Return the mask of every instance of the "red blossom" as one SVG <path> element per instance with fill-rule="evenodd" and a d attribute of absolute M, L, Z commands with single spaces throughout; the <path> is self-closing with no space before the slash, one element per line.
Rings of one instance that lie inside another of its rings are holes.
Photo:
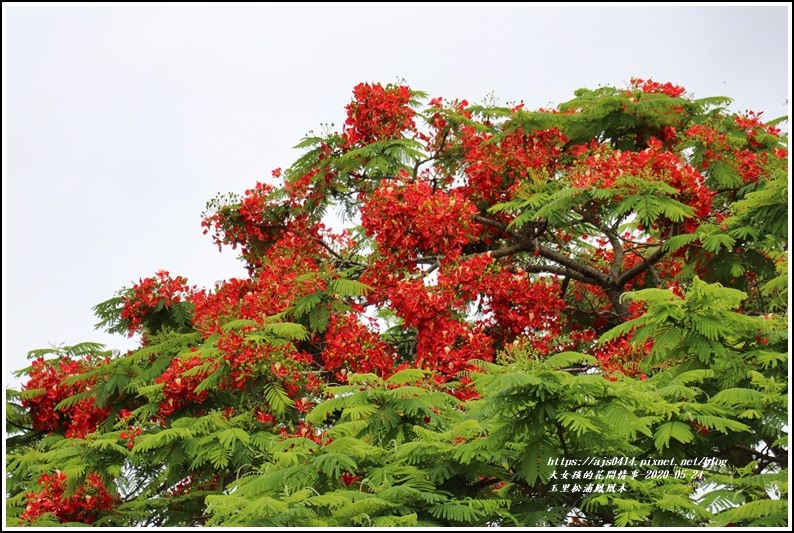
<path fill-rule="evenodd" d="M 66 483 L 67 477 L 62 471 L 56 470 L 54 474 L 44 473 L 38 478 L 38 483 L 41 487 L 41 491 L 27 493 L 27 507 L 20 517 L 23 522 L 34 521 L 44 513 L 54 513 L 61 522 L 79 522 L 90 524 L 102 515 L 108 513 L 117 505 L 118 497 L 107 490 L 100 475 L 95 473 L 89 473 L 86 477 L 84 483 L 71 495 L 65 496 Z"/>
<path fill-rule="evenodd" d="M 373 236 L 382 252 L 398 258 L 406 258 L 418 252 L 432 255 L 439 254 L 451 257 L 458 256 L 463 246 L 468 243 L 472 236 L 480 233 L 481 227 L 472 220 L 478 209 L 464 197 L 462 190 L 453 190 L 448 192 L 434 191 L 432 185 L 423 181 L 409 182 L 406 174 L 401 174 L 400 179 L 384 182 L 362 206 L 362 225 L 369 235 Z"/>
<path fill-rule="evenodd" d="M 260 409 L 256 409 L 255 416 L 257 421 L 263 424 L 270 424 L 275 420 L 273 415 L 265 412 Z"/>
<path fill-rule="evenodd" d="M 120 317 L 127 322 L 129 337 L 141 330 L 145 322 L 154 312 L 164 308 L 170 308 L 175 304 L 187 299 L 192 291 L 184 277 L 171 278 L 169 272 L 161 270 L 156 273 L 155 277 L 142 279 L 131 288 L 130 294 L 122 297 L 123 307 Z"/>
<path fill-rule="evenodd" d="M 381 375 L 386 375 L 395 367 L 396 354 L 392 348 L 380 340 L 379 336 L 362 324 L 354 314 L 348 314 L 340 317 L 336 316 L 332 317 L 327 330 L 325 341 L 325 349 L 322 355 L 325 369 L 334 372 L 342 370 L 359 373 L 367 373 L 371 372 Z M 345 374 L 337 377 L 344 377 Z"/>
<path fill-rule="evenodd" d="M 358 481 L 361 478 L 357 475 L 353 474 L 349 472 L 344 472 L 340 477 L 340 479 L 345 486 L 349 486 Z"/>
<path fill-rule="evenodd" d="M 685 89 L 669 82 L 663 83 L 655 82 L 652 80 L 645 80 L 637 78 L 632 78 L 631 83 L 634 88 L 646 93 L 657 94 L 665 94 L 673 98 L 678 97 L 685 93 Z"/>
<path fill-rule="evenodd" d="M 197 393 L 196 389 L 202 381 L 217 369 L 217 362 L 210 368 L 202 372 L 190 375 L 185 375 L 186 371 L 196 367 L 204 365 L 207 361 L 195 356 L 187 360 L 177 357 L 173 359 L 168 369 L 159 377 L 155 379 L 155 383 L 162 383 L 164 399 L 160 404 L 159 411 L 160 417 L 169 417 L 176 411 L 190 405 L 203 403 L 209 395 L 207 388 Z"/>
<path fill-rule="evenodd" d="M 90 391 L 97 381 L 95 377 L 66 384 L 66 379 L 89 371 L 95 364 L 105 364 L 104 360 L 87 356 L 81 359 L 72 359 L 65 357 L 53 360 L 37 359 L 33 362 L 28 382 L 23 385 L 23 390 L 41 390 L 40 394 L 23 398 L 22 405 L 31 413 L 34 428 L 41 432 L 64 431 L 68 438 L 82 438 L 96 430 L 99 424 L 109 416 L 109 409 L 95 407 L 93 397 L 87 397 L 68 407 L 61 409 L 55 409 L 60 402 L 79 393 Z"/>
<path fill-rule="evenodd" d="M 411 92 L 407 86 L 390 86 L 384 87 L 379 84 L 361 83 L 354 88 L 354 101 L 346 107 L 347 113 L 344 133 L 346 146 L 364 145 L 380 141 L 398 138 L 404 131 L 416 129 L 413 119 L 415 112 L 410 106 Z"/>

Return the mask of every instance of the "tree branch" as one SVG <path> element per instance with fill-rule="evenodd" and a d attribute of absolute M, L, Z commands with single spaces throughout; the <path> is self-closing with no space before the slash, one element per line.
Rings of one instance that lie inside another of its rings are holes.
<path fill-rule="evenodd" d="M 514 231 L 509 229 L 504 223 L 479 215 L 475 215 L 474 220 L 479 223 L 485 225 L 498 229 L 510 235 L 515 238 L 520 238 L 520 235 Z"/>
<path fill-rule="evenodd" d="M 556 421 L 554 423 L 556 427 L 558 437 L 565 456 L 566 458 L 570 458 L 571 455 L 564 437 L 564 431 L 561 424 Z"/>
<path fill-rule="evenodd" d="M 349 258 L 346 258 L 334 250 L 328 245 L 320 238 L 315 238 L 315 241 L 328 251 L 332 256 L 344 264 L 346 264 L 363 267 L 367 266 L 362 263 L 353 260 Z"/>
<path fill-rule="evenodd" d="M 603 287 L 610 285 L 609 277 L 601 271 L 587 265 L 580 263 L 561 253 L 541 245 L 533 245 L 533 248 L 538 250 L 540 256 L 566 267 L 570 270 L 590 279 L 589 283 L 599 285 Z"/>
<path fill-rule="evenodd" d="M 609 276 L 614 280 L 620 275 L 620 269 L 623 264 L 624 252 L 617 233 L 611 229 L 600 225 L 592 214 L 586 211 L 577 211 L 585 222 L 589 223 L 596 228 L 607 237 L 613 249 L 614 255 L 612 263 L 610 267 Z M 613 227 L 617 226 L 622 219 L 618 218 Z"/>
<path fill-rule="evenodd" d="M 749 453 L 754 456 L 765 461 L 779 464 L 786 468 L 788 467 L 788 456 L 773 456 L 765 454 L 745 445 L 736 444 L 736 445 L 731 446 L 731 448 Z"/>
<path fill-rule="evenodd" d="M 614 281 L 615 285 L 621 286 L 637 275 L 648 269 L 665 255 L 667 253 L 660 244 L 659 248 L 653 252 L 640 263 L 626 271 Z"/>

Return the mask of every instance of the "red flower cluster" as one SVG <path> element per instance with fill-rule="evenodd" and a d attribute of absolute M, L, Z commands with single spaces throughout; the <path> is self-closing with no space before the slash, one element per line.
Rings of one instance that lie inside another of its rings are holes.
<path fill-rule="evenodd" d="M 322 355 L 325 370 L 335 372 L 340 382 L 347 382 L 346 373 L 338 372 L 343 369 L 357 373 L 367 373 L 372 372 L 381 376 L 388 375 L 395 366 L 396 355 L 393 348 L 380 340 L 379 336 L 361 323 L 356 315 L 352 314 L 341 316 L 335 316 L 331 318 L 325 340 L 325 348 Z"/>
<path fill-rule="evenodd" d="M 701 165 L 703 169 L 709 169 L 713 163 L 732 159 L 736 170 L 742 179 L 743 183 L 754 183 L 769 173 L 765 168 L 769 160 L 768 152 L 757 151 L 762 145 L 757 139 L 759 134 L 770 135 L 774 137 L 779 137 L 780 130 L 761 122 L 760 117 L 761 113 L 750 112 L 748 116 L 736 116 L 735 122 L 746 136 L 747 142 L 751 149 L 737 147 L 728 142 L 728 134 L 724 132 L 718 132 L 713 126 L 699 125 L 692 126 L 685 133 L 689 138 L 698 141 L 705 148 Z M 787 155 L 787 151 L 776 148 L 772 150 L 772 156 L 784 159 Z"/>
<path fill-rule="evenodd" d="M 37 481 L 41 488 L 39 492 L 27 494 L 27 507 L 20 517 L 22 521 L 34 521 L 44 513 L 54 513 L 61 522 L 80 522 L 88 524 L 92 523 L 103 514 L 113 509 L 117 505 L 118 497 L 111 494 L 105 486 L 100 475 L 95 473 L 89 473 L 86 477 L 84 484 L 68 497 L 64 495 L 67 477 L 63 472 L 56 470 L 55 474 L 43 473 Z"/>
<path fill-rule="evenodd" d="M 407 86 L 390 86 L 384 87 L 378 84 L 361 83 L 354 88 L 354 100 L 346 107 L 347 113 L 344 134 L 346 147 L 351 147 L 357 145 L 366 145 L 378 141 L 394 139 L 400 137 L 403 131 L 416 129 L 413 119 L 415 112 L 410 106 L 411 92 Z"/>
<path fill-rule="evenodd" d="M 453 258 L 459 256 L 463 246 L 471 240 L 471 236 L 479 233 L 482 228 L 472 220 L 478 209 L 458 189 L 447 192 L 434 189 L 429 183 L 418 181 L 406 184 L 407 176 L 403 175 L 401 180 L 385 181 L 362 206 L 362 225 L 370 236 L 374 235 L 381 252 L 402 259 L 408 258 L 417 251 L 430 254 L 440 254 Z"/>
<path fill-rule="evenodd" d="M 491 327 L 499 327 L 505 336 L 501 341 L 506 342 L 522 334 L 559 334 L 562 325 L 561 314 L 565 307 L 565 301 L 560 297 L 561 289 L 556 279 L 531 281 L 526 273 L 501 270 L 486 279 L 483 293 L 487 298 L 483 309 L 489 317 L 488 321 Z"/>
<path fill-rule="evenodd" d="M 142 329 L 144 323 L 153 312 L 170 307 L 177 303 L 187 299 L 191 293 L 191 289 L 188 287 L 186 278 L 179 276 L 171 279 L 169 272 L 161 270 L 152 278 L 146 278 L 141 280 L 131 288 L 131 295 L 122 296 L 124 306 L 121 312 L 121 318 L 128 323 L 128 333 L 130 337 Z"/>
<path fill-rule="evenodd" d="M 683 87 L 675 85 L 669 82 L 663 84 L 652 80 L 645 80 L 637 78 L 631 78 L 631 84 L 635 89 L 639 89 L 646 93 L 659 94 L 665 94 L 673 98 L 678 97 L 685 93 L 685 89 Z"/>
<path fill-rule="evenodd" d="M 600 365 L 607 375 L 607 377 L 613 376 L 617 373 L 621 373 L 629 376 L 638 376 L 644 380 L 644 374 L 640 371 L 639 364 L 646 356 L 652 346 L 652 342 L 647 343 L 647 346 L 639 347 L 632 345 L 628 336 L 624 336 L 603 345 L 594 354 Z"/>
<path fill-rule="evenodd" d="M 195 393 L 196 386 L 225 361 L 230 371 L 217 386 L 223 390 L 234 388 L 241 390 L 262 380 L 281 384 L 288 395 L 297 399 L 295 406 L 299 409 L 308 409 L 310 401 L 299 398 L 301 391 L 313 392 L 319 388 L 320 382 L 314 374 L 305 372 L 306 365 L 314 362 L 312 356 L 297 349 L 294 344 L 277 345 L 248 339 L 247 334 L 259 326 L 248 326 L 226 330 L 221 327 L 230 320 L 247 319 L 261 323 L 263 318 L 284 312 L 299 298 L 325 290 L 331 271 L 329 266 L 320 267 L 320 261 L 326 252 L 318 245 L 319 235 L 325 232 L 323 226 L 318 224 L 301 233 L 286 230 L 261 257 L 261 263 L 247 280 L 231 279 L 217 286 L 214 292 L 201 291 L 191 294 L 191 302 L 194 306 L 193 326 L 207 338 L 217 334 L 217 347 L 221 355 L 209 369 L 187 377 L 186 372 L 207 362 L 196 357 L 190 360 L 174 359 L 170 368 L 155 381 L 164 384 L 163 392 L 165 399 L 160 406 L 160 415 L 165 417 L 186 406 L 204 403 L 210 395 L 208 390 Z M 328 235 L 326 239 L 346 241 L 349 237 Z"/>
<path fill-rule="evenodd" d="M 467 368 L 467 363 L 473 359 L 489 361 L 493 360 L 494 353 L 493 340 L 484 330 L 481 326 L 470 324 L 445 315 L 421 325 L 418 329 L 416 353 L 416 365 L 421 368 L 435 370 L 448 377 L 452 377 Z"/>
<path fill-rule="evenodd" d="M 187 495 L 199 491 L 212 491 L 217 490 L 220 482 L 220 474 L 213 474 L 209 479 L 201 479 L 194 473 L 192 473 L 180 481 L 172 488 L 168 490 L 168 495 L 172 497 L 177 497 Z"/>
<path fill-rule="evenodd" d="M 184 375 L 186 371 L 198 366 L 205 365 L 206 361 L 198 357 L 193 357 L 187 360 L 177 357 L 172 360 L 170 367 L 159 377 L 155 379 L 155 383 L 164 383 L 163 392 L 165 399 L 160 404 L 159 412 L 160 416 L 165 417 L 172 415 L 175 411 L 189 405 L 202 403 L 207 399 L 208 393 L 206 389 L 199 392 L 195 392 L 196 387 L 207 377 L 217 369 L 217 365 L 210 369 L 188 376 Z"/>
<path fill-rule="evenodd" d="M 530 134 L 519 127 L 505 135 L 499 143 L 492 142 L 492 135 L 477 132 L 474 126 L 467 126 L 462 129 L 461 140 L 464 154 L 467 182 L 464 193 L 474 201 L 483 199 L 489 202 L 504 201 L 511 186 L 520 180 L 533 179 L 543 179 L 544 169 L 547 177 L 552 174 L 567 138 L 557 129 L 532 131 Z"/>
<path fill-rule="evenodd" d="M 212 238 L 220 250 L 224 244 L 231 245 L 233 249 L 241 247 L 243 256 L 250 265 L 258 265 L 262 256 L 281 236 L 287 228 L 288 204 L 273 198 L 274 186 L 258 182 L 255 187 L 246 191 L 238 205 L 226 206 L 204 216 L 201 223 L 204 235 L 213 230 Z"/>
<path fill-rule="evenodd" d="M 128 430 L 122 431 L 119 434 L 119 439 L 126 443 L 127 448 L 131 450 L 134 446 L 137 439 L 143 432 L 143 431 L 140 427 L 130 426 L 129 425 Z"/>
<path fill-rule="evenodd" d="M 193 322 L 197 330 L 207 337 L 215 333 L 221 333 L 221 325 L 230 320 L 242 318 L 256 320 L 282 312 L 296 300 L 308 294 L 325 289 L 326 283 L 320 273 L 322 269 L 318 259 L 324 255 L 317 243 L 318 233 L 323 226 L 317 226 L 299 234 L 288 230 L 265 254 L 259 268 L 250 279 L 242 280 L 234 278 L 216 286 L 214 292 L 201 291 L 194 293 L 191 299 L 195 309 Z M 310 273 L 319 273 L 316 277 L 307 276 Z"/>
<path fill-rule="evenodd" d="M 297 424 L 294 431 L 290 432 L 286 427 L 281 427 L 280 432 L 283 439 L 300 438 L 305 438 L 311 440 L 320 445 L 327 445 L 331 440 L 327 435 L 325 430 L 319 431 L 310 424 L 302 421 Z"/>
<path fill-rule="evenodd" d="M 340 480 L 346 487 L 351 485 L 360 479 L 360 476 L 353 474 L 349 472 L 345 472 L 340 476 Z"/>
<path fill-rule="evenodd" d="M 744 131 L 747 136 L 750 146 L 756 148 L 762 144 L 757 139 L 758 133 L 765 133 L 774 137 L 779 137 L 781 129 L 763 123 L 761 119 L 763 112 L 755 112 L 749 111 L 746 116 L 738 115 L 735 118 L 736 124 Z"/>
<path fill-rule="evenodd" d="M 652 137 L 648 142 L 649 148 L 640 152 L 612 150 L 605 146 L 600 146 L 581 159 L 578 166 L 571 175 L 570 179 L 573 186 L 581 189 L 612 188 L 621 176 L 640 176 L 650 181 L 661 181 L 673 187 L 678 191 L 674 198 L 679 201 L 694 208 L 695 217 L 704 218 L 711 212 L 713 193 L 705 184 L 703 176 L 673 152 L 663 150 L 662 142 Z"/>
<path fill-rule="evenodd" d="M 88 397 L 62 410 L 57 410 L 56 406 L 62 401 L 79 393 L 90 390 L 95 385 L 96 379 L 85 379 L 72 384 L 65 384 L 66 378 L 84 373 L 94 365 L 103 363 L 94 362 L 92 357 L 87 356 L 80 361 L 64 357 L 54 360 L 37 359 L 33 362 L 28 382 L 23 385 L 23 390 L 40 390 L 40 394 L 22 399 L 22 405 L 31 413 L 34 428 L 38 431 L 46 432 L 63 430 L 68 438 L 82 438 L 86 435 L 95 431 L 98 425 L 110 415 L 108 409 L 94 407 L 94 398 Z"/>
<path fill-rule="evenodd" d="M 688 138 L 696 140 L 706 148 L 701 166 L 703 169 L 707 169 L 712 162 L 722 160 L 724 152 L 730 153 L 731 149 L 727 139 L 727 134 L 718 132 L 713 126 L 697 124 L 686 130 L 685 134 Z"/>

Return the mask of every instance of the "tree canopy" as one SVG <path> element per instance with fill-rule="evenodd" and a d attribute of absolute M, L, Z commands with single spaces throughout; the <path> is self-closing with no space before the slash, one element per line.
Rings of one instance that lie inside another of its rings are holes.
<path fill-rule="evenodd" d="M 788 209 L 787 136 L 759 113 L 734 113 L 725 97 L 695 98 L 678 85 L 635 79 L 626 88 L 581 89 L 553 110 L 434 97 L 398 84 L 363 83 L 355 86 L 342 128 L 330 126 L 299 141 L 300 158 L 242 194 L 223 195 L 209 202 L 201 225 L 218 246 L 237 249 L 249 275 L 202 289 L 161 270 L 95 307 L 101 329 L 139 337 L 140 348 L 123 354 L 92 343 L 31 351 L 21 391 L 7 391 L 7 525 L 188 526 L 549 526 L 572 525 L 692 526 L 711 525 L 778 526 L 787 524 Z"/>

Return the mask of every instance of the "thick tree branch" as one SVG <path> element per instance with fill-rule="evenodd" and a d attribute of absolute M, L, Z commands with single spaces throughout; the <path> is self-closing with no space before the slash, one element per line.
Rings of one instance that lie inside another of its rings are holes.
<path fill-rule="evenodd" d="M 533 245 L 533 249 L 537 249 L 539 255 L 556 263 L 565 267 L 569 270 L 592 280 L 588 283 L 599 285 L 603 287 L 610 285 L 610 281 L 608 276 L 599 270 L 579 262 L 557 251 L 542 245 Z"/>
<path fill-rule="evenodd" d="M 765 454 L 748 446 L 736 444 L 731 447 L 737 450 L 743 451 L 765 461 L 779 464 L 786 469 L 788 466 L 788 456 L 773 456 Z"/>
<path fill-rule="evenodd" d="M 598 223 L 594 216 L 590 213 L 585 211 L 580 213 L 584 221 L 592 225 L 605 235 L 613 248 L 614 256 L 610 267 L 609 276 L 613 280 L 618 278 L 623 263 L 624 255 L 624 251 L 620 242 L 618 234 L 612 229 L 605 227 Z M 621 219 L 619 218 L 615 223 L 613 227 L 617 226 Z"/>
<path fill-rule="evenodd" d="M 515 238 L 521 238 L 521 236 L 516 232 L 510 229 L 503 223 L 480 215 L 475 215 L 474 220 L 479 223 L 485 225 L 498 229 L 506 233 Z"/>
<path fill-rule="evenodd" d="M 658 249 L 645 258 L 642 262 L 627 270 L 614 281 L 615 285 L 622 286 L 637 275 L 647 270 L 663 257 L 667 253 L 660 244 Z"/>
<path fill-rule="evenodd" d="M 513 245 L 482 253 L 488 254 L 495 259 L 512 255 L 524 251 L 529 251 L 530 247 L 525 243 L 518 243 Z M 481 254 L 472 254 L 463 257 L 467 259 Z"/>
<path fill-rule="evenodd" d="M 554 423 L 559 441 L 565 457 L 570 459 L 571 454 L 564 437 L 564 430 L 562 426 L 559 422 L 555 421 Z"/>
<path fill-rule="evenodd" d="M 616 233 L 608 229 L 604 229 L 604 233 L 607 237 L 613 249 L 614 255 L 609 274 L 610 278 L 615 279 L 619 276 L 621 267 L 622 267 L 624 258 L 624 251 Z"/>

